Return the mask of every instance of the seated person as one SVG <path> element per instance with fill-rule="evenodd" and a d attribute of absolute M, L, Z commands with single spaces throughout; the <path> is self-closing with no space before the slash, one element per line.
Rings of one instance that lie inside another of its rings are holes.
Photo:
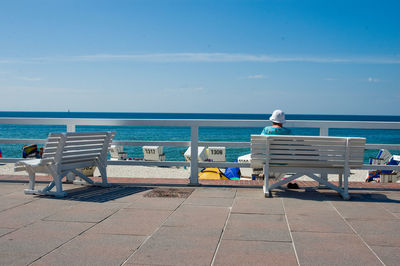
<path fill-rule="evenodd" d="M 269 119 L 272 123 L 272 126 L 265 127 L 261 133 L 261 135 L 290 135 L 290 129 L 283 127 L 283 125 L 286 121 L 285 118 L 285 114 L 281 109 L 280 111 L 279 109 L 274 111 Z M 287 187 L 296 189 L 300 187 L 295 183 L 288 183 Z"/>
<path fill-rule="evenodd" d="M 279 110 L 275 110 L 269 119 L 272 122 L 272 126 L 265 127 L 261 133 L 261 135 L 290 135 L 290 129 L 282 127 L 284 126 L 282 125 L 286 122 L 285 118 L 285 114 L 283 111 Z"/>

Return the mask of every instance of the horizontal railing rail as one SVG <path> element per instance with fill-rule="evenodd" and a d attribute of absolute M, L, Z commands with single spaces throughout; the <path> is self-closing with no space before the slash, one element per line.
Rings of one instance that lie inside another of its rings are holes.
<path fill-rule="evenodd" d="M 191 154 L 198 154 L 198 146 L 217 146 L 237 148 L 246 148 L 250 147 L 250 142 L 205 141 L 199 141 L 199 127 L 257 127 L 262 128 L 271 124 L 269 121 L 261 120 L 217 120 L 195 119 L 92 119 L 70 118 L 0 118 L 0 124 L 21 125 L 61 125 L 66 126 L 68 132 L 72 132 L 76 131 L 76 126 L 119 126 L 142 127 L 190 127 L 190 141 L 145 141 L 117 140 L 113 141 L 113 144 L 132 146 L 159 146 L 182 147 L 191 147 Z M 330 129 L 355 129 L 400 130 L 400 122 L 377 122 L 355 121 L 322 121 L 300 120 L 289 120 L 285 125 L 286 127 L 299 128 L 315 128 L 319 129 L 319 135 L 328 137 Z M 198 162 L 196 156 L 192 156 L 190 162 L 180 161 L 164 161 L 160 162 L 131 160 L 121 161 L 109 161 L 109 165 L 133 165 L 156 166 L 167 166 L 190 167 L 190 184 L 198 184 L 198 169 L 204 167 L 250 167 L 250 163 L 216 162 Z M 0 144 L 44 144 L 47 139 L 14 139 L 0 138 Z M 367 143 L 365 149 L 381 149 L 400 150 L 400 144 L 373 144 Z M 362 169 L 400 170 L 400 166 L 383 166 L 363 165 Z M 0 162 L 7 163 L 15 162 L 22 159 L 18 158 L 0 158 Z"/>

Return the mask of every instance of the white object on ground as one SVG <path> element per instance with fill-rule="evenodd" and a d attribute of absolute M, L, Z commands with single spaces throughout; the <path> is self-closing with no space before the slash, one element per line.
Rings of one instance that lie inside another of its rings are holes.
<path fill-rule="evenodd" d="M 147 161 L 165 161 L 165 155 L 163 152 L 163 146 L 143 146 L 142 148 L 144 156 L 144 160 Z"/>
<path fill-rule="evenodd" d="M 207 156 L 205 147 L 200 147 L 199 145 L 198 150 L 198 161 L 203 162 L 207 160 Z M 190 161 L 191 159 L 191 147 L 190 147 L 185 151 L 184 156 L 186 161 Z"/>
<path fill-rule="evenodd" d="M 212 162 L 225 162 L 226 160 L 226 148 L 224 147 L 208 147 L 207 152 L 208 160 Z"/>

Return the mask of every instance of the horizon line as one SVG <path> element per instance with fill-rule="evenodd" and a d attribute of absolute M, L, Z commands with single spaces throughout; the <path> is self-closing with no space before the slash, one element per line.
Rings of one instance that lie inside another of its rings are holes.
<path fill-rule="evenodd" d="M 125 54 L 115 54 L 99 53 L 101 54 L 83 55 L 59 56 L 50 56 L 23 58 L 0 58 L 0 64 L 29 63 L 41 63 L 64 62 L 117 62 L 121 61 L 130 62 L 168 63 L 247 63 L 251 62 L 256 63 L 335 63 L 358 64 L 400 64 L 400 55 L 390 57 L 384 56 L 333 57 L 325 56 L 315 56 L 305 55 L 289 56 L 273 55 L 257 54 L 235 53 L 159 53 Z"/>

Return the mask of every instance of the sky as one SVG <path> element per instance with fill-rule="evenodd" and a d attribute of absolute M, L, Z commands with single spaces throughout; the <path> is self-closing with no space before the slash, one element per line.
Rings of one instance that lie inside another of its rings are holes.
<path fill-rule="evenodd" d="M 334 1 L 248 0 L 244 1 L 192 0 L 181 1 L 159 0 L 64 0 L 1 0 L 0 6 L 0 111 L 139 112 L 218 113 L 270 113 L 277 108 L 291 114 L 400 115 L 400 21 L 399 17 L 400 1 Z"/>

